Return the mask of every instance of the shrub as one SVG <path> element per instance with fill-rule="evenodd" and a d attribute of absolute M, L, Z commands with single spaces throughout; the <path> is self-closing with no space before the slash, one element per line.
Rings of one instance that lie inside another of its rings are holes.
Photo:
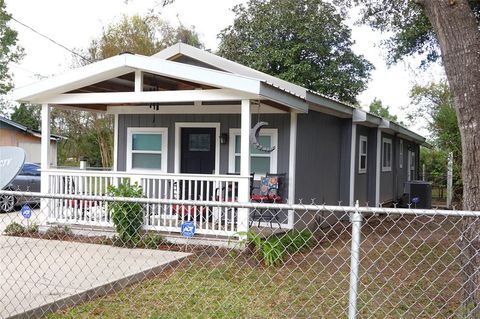
<path fill-rule="evenodd" d="M 266 266 L 274 266 L 283 263 L 286 255 L 289 254 L 294 254 L 309 246 L 313 237 L 312 233 L 307 230 L 300 231 L 292 230 L 282 235 L 274 235 L 266 239 L 261 238 L 259 235 L 251 231 L 247 233 L 248 240 L 254 245 L 257 252 L 260 256 L 260 259 L 264 262 Z"/>
<path fill-rule="evenodd" d="M 53 239 L 63 239 L 68 236 L 71 235 L 71 231 L 69 227 L 66 225 L 54 225 L 47 230 L 45 234 L 48 238 Z"/>
<path fill-rule="evenodd" d="M 131 246 L 135 246 L 139 239 L 143 221 L 143 209 L 142 204 L 116 201 L 110 203 L 108 207 L 120 241 L 125 245 Z M 121 183 L 116 187 L 112 185 L 108 186 L 108 192 L 110 196 L 119 197 L 132 197 L 137 198 L 142 197 L 142 188 L 136 183 L 133 185 L 130 184 L 130 180 L 126 179 L 123 183 Z"/>
<path fill-rule="evenodd" d="M 39 228 L 38 224 L 34 223 L 29 225 L 28 225 L 25 230 L 26 233 L 29 234 L 33 234 L 38 233 Z"/>
<path fill-rule="evenodd" d="M 148 232 L 143 236 L 142 241 L 143 244 L 145 248 L 153 249 L 157 249 L 159 245 L 160 245 L 166 242 L 164 237 L 162 235 L 150 232 Z"/>
<path fill-rule="evenodd" d="M 6 226 L 4 233 L 7 235 L 15 236 L 22 235 L 24 234 L 26 230 L 24 226 L 16 222 L 13 222 Z"/>

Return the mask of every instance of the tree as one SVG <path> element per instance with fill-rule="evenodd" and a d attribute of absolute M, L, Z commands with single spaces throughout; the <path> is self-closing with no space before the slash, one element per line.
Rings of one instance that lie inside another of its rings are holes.
<path fill-rule="evenodd" d="M 78 59 L 78 55 L 74 56 L 74 65 L 80 66 L 117 55 L 123 52 L 128 52 L 150 56 L 175 43 L 182 42 L 198 47 L 204 47 L 193 27 L 189 28 L 182 24 L 175 28 L 159 17 L 152 14 L 145 15 L 124 16 L 118 21 L 112 23 L 105 28 L 99 37 L 93 40 L 88 48 L 83 50 L 77 50 L 82 59 Z M 104 115 L 96 113 L 61 110 L 55 110 L 54 114 L 58 127 L 58 133 L 67 136 L 68 140 L 62 145 L 68 154 L 62 153 L 60 158 L 65 161 L 72 157 L 87 156 L 90 166 L 112 167 L 113 133 L 113 119 L 111 115 Z"/>
<path fill-rule="evenodd" d="M 422 163 L 426 165 L 427 172 L 439 176 L 438 181 L 445 183 L 448 154 L 453 152 L 453 182 L 455 199 L 458 200 L 462 198 L 462 159 L 461 136 L 455 111 L 453 104 L 453 98 L 447 83 L 443 82 L 436 83 L 432 82 L 425 85 L 418 84 L 413 86 L 410 93 L 411 103 L 413 111 L 408 114 L 408 118 L 412 121 L 416 121 L 417 117 L 427 120 L 427 128 L 430 133 L 429 142 L 433 145 L 433 149 L 424 149 L 421 158 Z"/>
<path fill-rule="evenodd" d="M 100 37 L 92 41 L 88 49 L 81 53 L 86 57 L 82 64 L 87 64 L 91 61 L 96 61 L 117 55 L 123 52 L 128 52 L 150 56 L 158 52 L 167 47 L 180 42 L 189 44 L 196 47 L 203 47 L 195 30 L 194 27 L 189 28 L 181 24 L 177 27 L 174 27 L 166 21 L 155 15 L 151 14 L 143 16 L 138 15 L 128 16 L 124 15 L 119 21 L 111 24 L 104 29 Z"/>
<path fill-rule="evenodd" d="M 13 112 L 10 117 L 10 119 L 27 127 L 31 129 L 35 129 L 35 130 L 39 129 L 40 125 L 40 107 L 36 105 L 28 105 L 23 103 L 13 108 Z"/>
<path fill-rule="evenodd" d="M 394 122 L 398 123 L 398 118 L 397 116 L 390 113 L 389 106 L 383 106 L 383 105 L 382 101 L 376 98 L 374 98 L 374 99 L 369 106 L 369 112 L 370 112 L 381 117 L 388 119 Z"/>
<path fill-rule="evenodd" d="M 364 90 L 373 67 L 363 56 L 355 54 L 352 50 L 351 30 L 342 21 L 344 17 L 330 4 L 320 0 L 301 0 L 297 1 L 281 0 L 249 0 L 246 6 L 240 5 L 234 6 L 235 19 L 233 25 L 223 30 L 219 35 L 221 41 L 218 52 L 221 56 L 266 73 L 303 86 L 340 100 L 354 104 L 358 93 Z"/>
<path fill-rule="evenodd" d="M 11 16 L 6 10 L 5 0 L 0 0 L 0 95 L 8 92 L 13 86 L 11 76 L 9 72 L 9 63 L 14 62 L 18 62 L 21 58 L 23 54 L 23 49 L 18 45 L 17 32 L 8 26 L 9 21 L 11 20 Z"/>
<path fill-rule="evenodd" d="M 394 62 L 406 56 L 418 53 L 426 54 L 426 62 L 435 60 L 441 57 L 452 94 L 461 134 L 463 159 L 462 168 L 464 190 L 463 209 L 480 211 L 480 170 L 477 162 L 480 157 L 480 145 L 477 141 L 480 124 L 480 91 L 478 87 L 480 80 L 480 33 L 479 29 L 480 19 L 480 1 L 476 0 L 337 0 L 337 3 L 359 5 L 362 9 L 362 21 L 379 30 L 392 32 L 393 36 L 386 42 L 389 52 L 390 60 Z M 466 218 L 463 221 L 463 232 L 461 237 L 463 285 L 463 305 L 469 317 L 480 318 L 480 246 L 480 219 Z"/>

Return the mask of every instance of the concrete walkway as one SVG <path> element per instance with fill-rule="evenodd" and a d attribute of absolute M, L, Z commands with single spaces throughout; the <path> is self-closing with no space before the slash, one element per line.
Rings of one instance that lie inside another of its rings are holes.
<path fill-rule="evenodd" d="M 110 246 L 69 242 L 4 236 L 0 236 L 0 318 L 37 318 L 42 316 L 46 313 L 77 304 L 119 289 L 174 266 L 182 259 L 190 255 L 186 253 L 154 250 L 118 248 Z"/>

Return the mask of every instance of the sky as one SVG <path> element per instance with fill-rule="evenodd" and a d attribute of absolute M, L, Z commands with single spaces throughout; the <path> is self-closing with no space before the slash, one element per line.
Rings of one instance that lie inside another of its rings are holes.
<path fill-rule="evenodd" d="M 180 21 L 185 25 L 195 27 L 207 49 L 215 51 L 219 43 L 216 34 L 233 23 L 234 15 L 231 9 L 235 4 L 247 2 L 239 0 L 177 0 L 163 9 L 159 0 L 84 0 L 80 1 L 48 0 L 37 1 L 31 0 L 6 0 L 7 10 L 16 19 L 69 48 L 85 48 L 96 37 L 100 34 L 103 27 L 116 20 L 124 14 L 145 14 L 148 10 L 153 8 L 174 25 Z M 398 115 L 400 120 L 406 121 L 404 107 L 409 106 L 409 91 L 414 83 L 424 83 L 434 80 L 440 80 L 443 73 L 440 66 L 436 65 L 425 71 L 418 71 L 419 59 L 411 59 L 388 68 L 385 63 L 385 50 L 379 47 L 380 41 L 387 36 L 373 31 L 368 26 L 355 26 L 352 19 L 346 22 L 352 29 L 352 37 L 355 43 L 352 49 L 358 54 L 364 55 L 376 68 L 367 89 L 357 98 L 365 110 L 373 99 L 377 98 L 390 107 L 391 113 Z M 20 44 L 25 50 L 25 57 L 20 63 L 11 65 L 15 86 L 20 87 L 39 81 L 36 75 L 49 76 L 67 71 L 72 63 L 72 54 L 12 20 L 11 26 L 18 31 Z"/>

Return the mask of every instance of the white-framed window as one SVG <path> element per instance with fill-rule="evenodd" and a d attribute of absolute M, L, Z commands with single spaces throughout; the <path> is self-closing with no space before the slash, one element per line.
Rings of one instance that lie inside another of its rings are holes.
<path fill-rule="evenodd" d="M 404 152 L 403 152 L 404 150 L 403 141 L 401 138 L 399 141 L 399 168 L 402 169 L 403 167 L 403 156 Z"/>
<path fill-rule="evenodd" d="M 362 174 L 367 172 L 367 162 L 368 144 L 368 140 L 366 136 L 360 135 L 359 138 L 359 156 L 358 160 L 359 164 L 358 169 L 358 173 Z"/>
<path fill-rule="evenodd" d="M 168 131 L 168 128 L 155 128 L 135 127 L 127 128 L 127 171 L 134 170 L 153 170 L 161 172 L 167 172 Z"/>
<path fill-rule="evenodd" d="M 260 132 L 258 142 L 262 145 L 268 147 L 275 146 L 275 150 L 271 152 L 263 152 L 256 149 L 255 146 L 250 144 L 251 160 L 251 172 L 255 172 L 255 178 L 258 179 L 268 173 L 277 173 L 278 136 L 278 129 L 261 129 Z M 229 129 L 229 173 L 240 173 L 241 141 L 241 129 Z"/>
<path fill-rule="evenodd" d="M 382 171 L 386 172 L 387 171 L 391 171 L 392 169 L 392 139 L 388 138 L 383 138 L 382 141 Z"/>
<path fill-rule="evenodd" d="M 408 152 L 408 165 L 407 180 L 410 181 L 415 179 L 416 177 L 415 173 L 416 171 L 415 164 L 416 166 L 415 152 L 410 150 Z"/>

